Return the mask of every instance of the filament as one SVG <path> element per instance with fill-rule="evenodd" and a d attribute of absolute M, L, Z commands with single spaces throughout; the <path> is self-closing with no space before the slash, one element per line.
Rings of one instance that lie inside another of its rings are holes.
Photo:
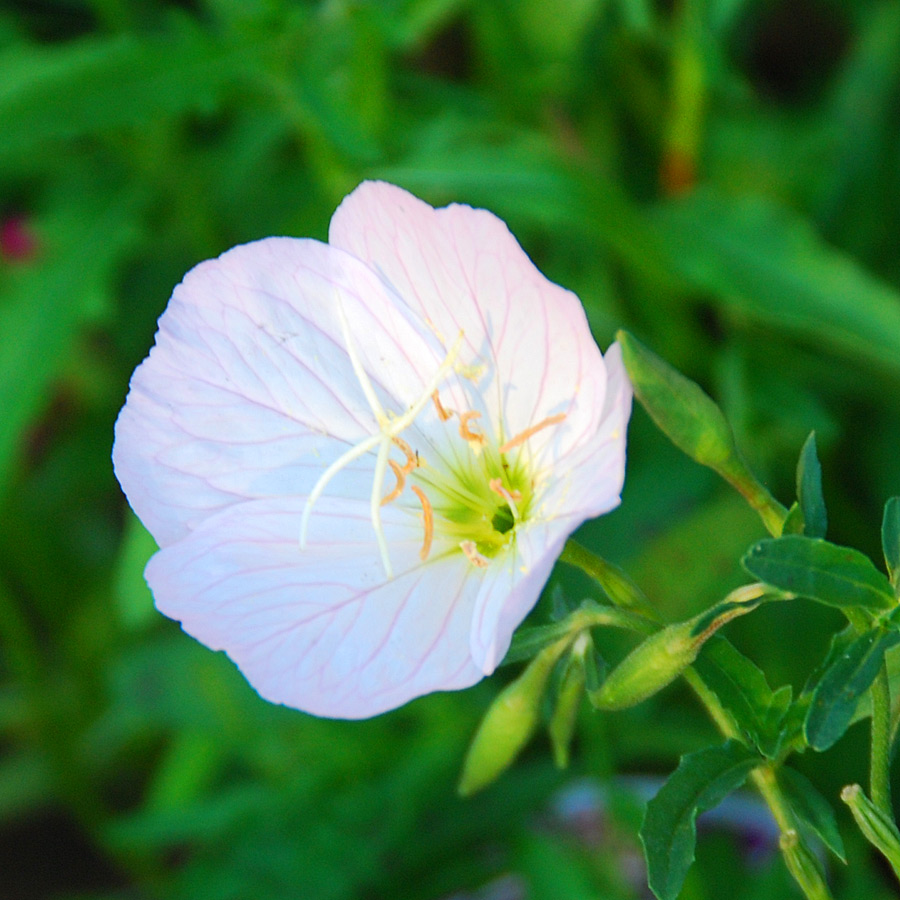
<path fill-rule="evenodd" d="M 502 454 L 506 453 L 510 450 L 522 444 L 532 436 L 545 428 L 562 422 L 566 417 L 566 413 L 560 413 L 555 415 L 547 417 L 531 427 L 527 428 L 499 447 L 498 452 Z"/>
<path fill-rule="evenodd" d="M 420 560 L 425 561 L 430 553 L 433 537 L 433 509 L 431 504 L 424 492 L 416 485 L 411 485 L 411 488 L 417 496 L 422 504 L 424 520 L 424 534 L 423 545 L 420 551 Z"/>

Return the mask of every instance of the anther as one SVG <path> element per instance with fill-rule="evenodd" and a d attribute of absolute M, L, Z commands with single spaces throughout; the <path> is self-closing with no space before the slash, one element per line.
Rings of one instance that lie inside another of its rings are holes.
<path fill-rule="evenodd" d="M 463 540 L 459 546 L 471 564 L 479 568 L 486 568 L 489 564 L 489 560 L 480 554 L 474 541 L 468 540 Z"/>
<path fill-rule="evenodd" d="M 452 410 L 449 411 L 444 408 L 440 400 L 438 391 L 436 389 L 431 396 L 437 411 L 439 417 L 444 423 L 451 418 L 453 414 Z"/>
<path fill-rule="evenodd" d="M 431 504 L 424 492 L 417 485 L 411 485 L 412 490 L 416 494 L 420 501 L 423 509 L 424 523 L 424 534 L 423 545 L 420 551 L 420 560 L 425 561 L 430 553 L 433 537 L 433 509 Z"/>
<path fill-rule="evenodd" d="M 396 483 L 395 488 L 381 499 L 381 505 L 383 506 L 391 502 L 401 495 L 405 485 L 405 478 L 406 472 L 405 467 L 401 468 L 394 460 L 389 459 L 388 464 L 391 468 L 396 478 Z"/>
<path fill-rule="evenodd" d="M 471 443 L 477 455 L 486 443 L 484 435 L 479 432 L 474 432 L 470 430 L 468 424 L 471 419 L 480 418 L 482 413 L 475 411 L 467 411 L 459 415 L 460 422 L 459 427 L 460 436 Z"/>
<path fill-rule="evenodd" d="M 420 465 L 418 455 L 414 453 L 408 443 L 397 435 L 392 438 L 394 444 L 403 452 L 406 457 L 406 462 L 402 468 L 403 474 L 408 474 Z"/>
<path fill-rule="evenodd" d="M 545 418 L 538 423 L 524 430 L 500 446 L 498 452 L 502 454 L 507 452 L 523 443 L 535 434 L 547 427 L 561 423 L 566 417 L 566 413 L 561 413 Z"/>
<path fill-rule="evenodd" d="M 489 488 L 496 493 L 510 504 L 521 501 L 521 492 L 515 489 L 511 491 L 504 487 L 500 478 L 494 478 L 489 481 Z"/>
<path fill-rule="evenodd" d="M 462 345 L 464 335 L 462 331 L 417 400 L 399 416 L 390 416 L 383 410 L 353 343 L 339 292 L 337 298 L 337 309 L 349 359 L 378 426 L 378 433 L 367 436 L 329 465 L 321 475 L 307 498 L 301 519 L 299 547 L 305 549 L 310 516 L 315 503 L 333 477 L 346 466 L 370 451 L 377 449 L 370 500 L 370 516 L 385 574 L 389 579 L 393 577 L 387 542 L 381 520 L 382 492 L 383 481 L 390 461 L 388 456 L 392 442 L 396 443 L 407 457 L 406 467 L 397 467 L 404 475 L 421 463 L 418 457 L 398 435 L 411 425 L 429 402 L 445 377 L 454 367 Z"/>

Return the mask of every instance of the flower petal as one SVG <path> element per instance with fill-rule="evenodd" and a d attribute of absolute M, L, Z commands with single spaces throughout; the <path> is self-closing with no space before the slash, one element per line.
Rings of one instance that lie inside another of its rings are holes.
<path fill-rule="evenodd" d="M 384 510 L 384 525 L 399 576 L 386 582 L 372 533 L 367 503 L 324 497 L 316 511 L 319 527 L 306 552 L 299 551 L 296 535 L 303 497 L 249 501 L 231 506 L 197 526 L 186 538 L 155 554 L 145 573 L 161 612 L 182 622 L 183 629 L 213 649 L 224 649 L 263 698 L 325 717 L 360 718 L 375 715 L 430 691 L 466 688 L 483 676 L 469 656 L 469 633 L 478 585 L 455 553 L 420 563 L 421 524 L 416 517 L 391 507 Z"/>
<path fill-rule="evenodd" d="M 633 391 L 625 370 L 620 346 L 615 342 L 608 349 L 604 359 L 608 378 L 607 389 L 597 429 L 576 447 L 556 461 L 554 470 L 546 476 L 547 490 L 542 493 L 540 515 L 545 518 L 574 517 L 582 521 L 607 513 L 618 506 L 625 476 L 626 454 L 626 432 L 631 410 Z"/>
<path fill-rule="evenodd" d="M 539 522 L 516 531 L 515 548 L 494 559 L 484 573 L 473 616 L 470 637 L 470 650 L 474 662 L 486 675 L 492 673 L 507 652 L 515 629 L 535 605 L 568 536 L 581 521 L 575 520 L 557 520 L 553 522 Z"/>
<path fill-rule="evenodd" d="M 407 304 L 445 336 L 464 331 L 468 352 L 465 362 L 487 367 L 471 396 L 470 407 L 484 413 L 486 426 L 503 421 L 504 433 L 493 437 L 502 443 L 550 416 L 566 412 L 567 418 L 558 429 L 544 429 L 530 441 L 530 452 L 539 457 L 547 443 L 563 435 L 555 453 L 566 451 L 575 437 L 595 427 L 605 389 L 605 370 L 578 297 L 543 277 L 501 220 L 489 212 L 457 204 L 437 210 L 402 189 L 382 182 L 365 182 L 344 199 L 331 220 L 329 243 L 348 251 L 375 268 Z"/>
<path fill-rule="evenodd" d="M 182 538 L 206 516 L 243 499 L 308 493 L 325 467 L 353 444 L 379 429 L 349 357 L 340 311 L 351 324 L 355 349 L 383 407 L 402 411 L 417 398 L 440 365 L 444 352 L 430 333 L 422 332 L 371 269 L 347 254 L 316 241 L 273 238 L 236 248 L 193 269 L 176 289 L 160 322 L 154 349 L 133 376 L 129 396 L 117 422 L 114 461 L 116 473 L 135 511 L 162 546 Z M 371 464 L 360 464 L 335 479 L 333 492 L 362 497 L 371 485 Z"/>

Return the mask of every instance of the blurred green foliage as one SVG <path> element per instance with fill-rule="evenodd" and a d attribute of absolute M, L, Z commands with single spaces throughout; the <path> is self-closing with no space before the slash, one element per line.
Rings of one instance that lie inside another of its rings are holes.
<path fill-rule="evenodd" d="M 743 450 L 777 496 L 790 501 L 797 455 L 810 430 L 817 431 L 832 538 L 878 555 L 882 503 L 900 486 L 900 257 L 900 5 L 890 0 L 386 0 L 30 0 L 0 6 L 0 790 L 0 897 L 9 898 L 249 900 L 379 898 L 639 898 L 646 882 L 636 854 L 641 801 L 615 773 L 663 773 L 714 734 L 687 694 L 677 686 L 626 713 L 583 713 L 569 773 L 554 771 L 548 743 L 539 743 L 485 795 L 463 802 L 454 793 L 465 744 L 505 675 L 464 694 L 427 697 L 372 722 L 330 723 L 263 703 L 223 656 L 204 650 L 155 613 L 140 572 L 154 545 L 124 506 L 109 464 L 113 421 L 174 284 L 190 266 L 237 243 L 272 234 L 324 237 L 332 209 L 364 177 L 393 180 L 435 204 L 460 200 L 502 215 L 545 274 L 580 293 L 601 346 L 623 325 L 704 386 L 724 406 Z M 630 432 L 629 476 L 622 509 L 582 530 L 584 543 L 625 567 L 668 618 L 685 618 L 720 599 L 741 580 L 737 558 L 763 531 L 739 499 L 664 442 L 638 410 Z M 834 612 L 807 603 L 802 616 L 774 605 L 729 626 L 729 636 L 779 684 L 798 683 L 826 651 Z M 745 834 L 702 835 L 682 897 L 759 900 L 792 896 L 790 882 L 771 847 L 748 859 Z M 829 797 L 865 774 L 864 742 L 853 730 L 831 750 L 798 762 Z M 850 868 L 832 872 L 838 898 L 890 897 L 885 877 L 845 829 Z M 560 813 L 557 791 L 584 773 L 609 779 L 600 806 Z M 591 588 L 563 566 L 551 581 L 577 600 Z M 628 649 L 610 638 L 600 649 L 614 658 Z"/>

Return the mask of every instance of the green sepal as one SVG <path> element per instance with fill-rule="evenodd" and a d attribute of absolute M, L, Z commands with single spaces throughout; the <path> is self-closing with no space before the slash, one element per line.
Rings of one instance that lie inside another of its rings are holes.
<path fill-rule="evenodd" d="M 884 557 L 891 582 L 896 592 L 900 592 L 900 497 L 891 497 L 885 504 L 881 534 Z"/>
<path fill-rule="evenodd" d="M 791 768 L 783 766 L 778 770 L 777 777 L 778 783 L 795 816 L 803 828 L 815 834 L 834 855 L 843 862 L 847 862 L 843 842 L 838 829 L 834 811 L 831 805 L 805 776 Z"/>
<path fill-rule="evenodd" d="M 824 538 L 827 530 L 827 516 L 822 487 L 822 470 L 817 454 L 815 432 L 811 432 L 803 446 L 798 462 L 796 476 L 796 486 L 798 501 L 803 514 L 804 532 L 807 536 L 815 538 Z"/>
<path fill-rule="evenodd" d="M 534 733 L 540 719 L 540 707 L 551 672 L 559 659 L 569 646 L 571 639 L 567 636 L 543 649 L 516 680 L 506 686 L 495 699 L 482 720 L 466 755 L 458 788 L 460 795 L 468 796 L 487 786 L 509 767 Z"/>
<path fill-rule="evenodd" d="M 882 610 L 894 607 L 896 602 L 891 584 L 864 554 L 851 548 L 836 545 L 822 539 L 793 534 L 778 538 L 762 540 L 750 548 L 742 560 L 743 567 L 756 578 L 783 591 L 812 599 L 827 605 L 840 608 L 859 607 L 874 610 Z"/>
<path fill-rule="evenodd" d="M 695 820 L 698 814 L 715 806 L 744 783 L 748 775 L 761 761 L 757 754 L 739 742 L 728 742 L 720 747 L 711 747 L 683 756 L 678 767 L 655 796 L 648 803 L 640 834 L 647 864 L 649 886 L 659 900 L 676 900 L 694 857 L 696 838 Z"/>
<path fill-rule="evenodd" d="M 808 744 L 818 751 L 827 750 L 843 735 L 851 723 L 861 696 L 870 686 L 880 670 L 886 650 L 900 642 L 900 632 L 876 627 L 854 638 L 848 644 L 846 632 L 836 635 L 828 656 L 825 669 L 814 689 L 804 725 L 804 731 Z"/>

